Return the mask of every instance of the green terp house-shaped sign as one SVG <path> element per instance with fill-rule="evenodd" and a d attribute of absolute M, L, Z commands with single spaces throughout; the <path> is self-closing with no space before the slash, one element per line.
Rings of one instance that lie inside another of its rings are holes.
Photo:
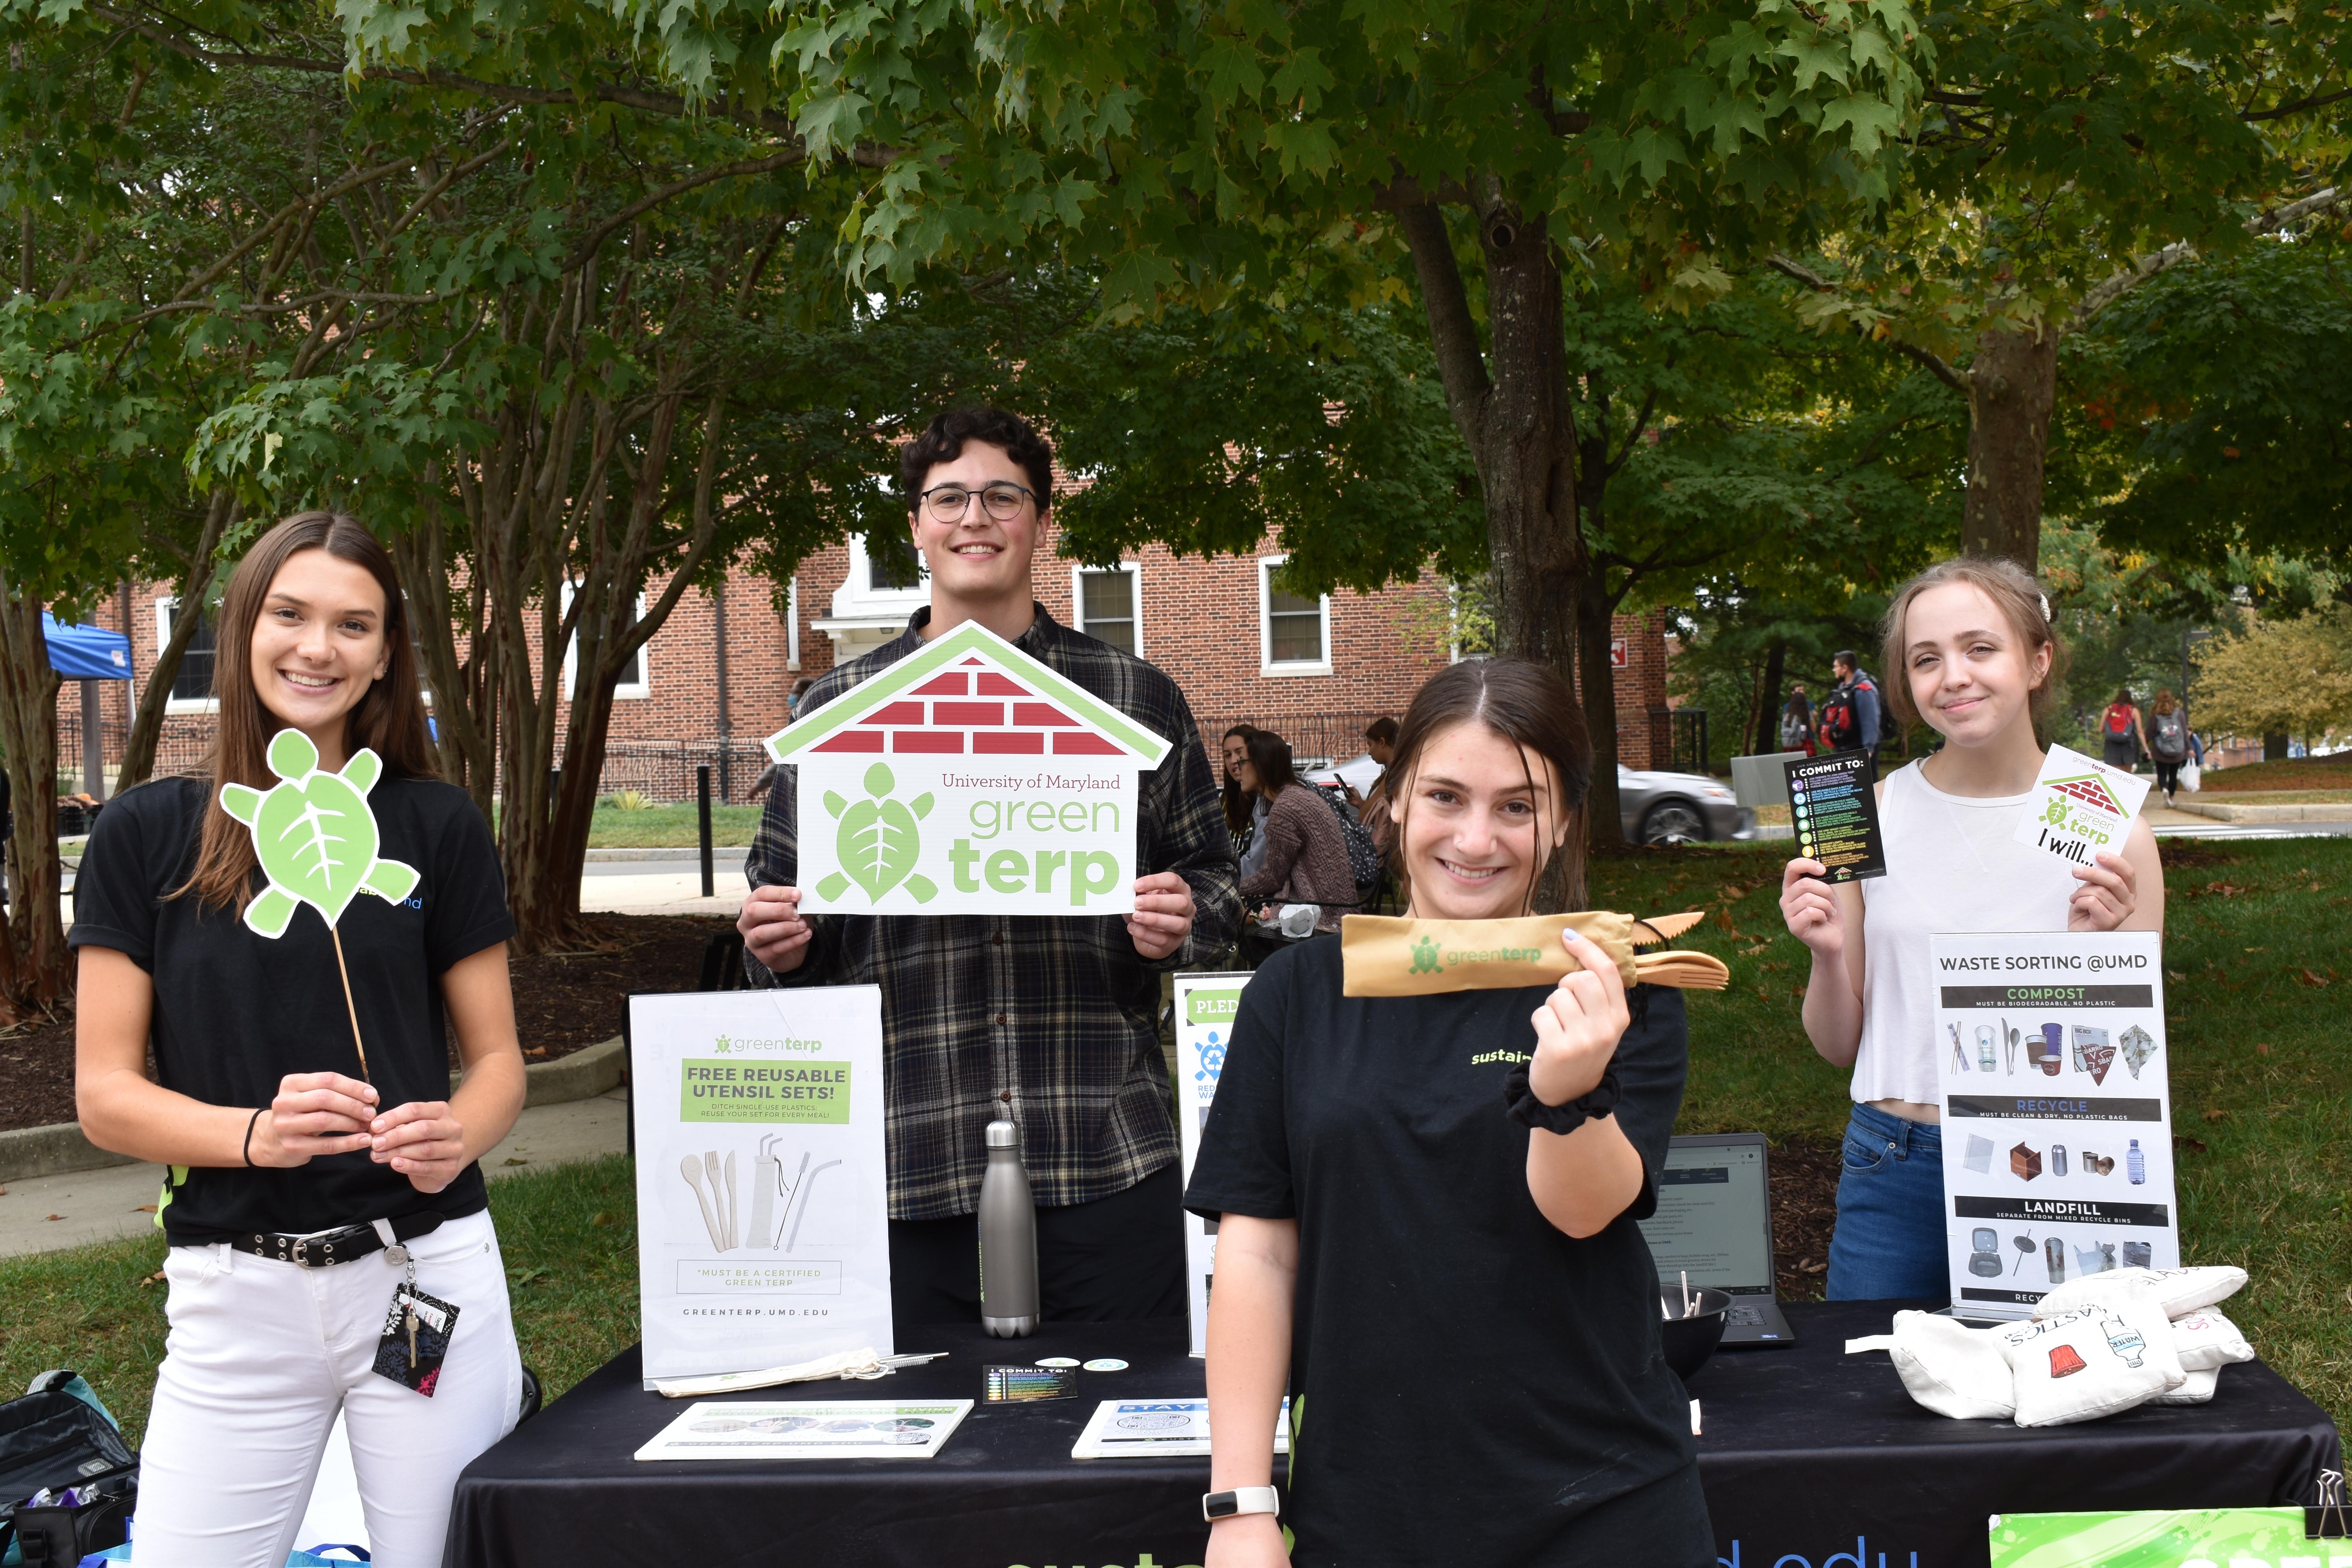
<path fill-rule="evenodd" d="M 768 739 L 774 761 L 797 767 L 798 875 L 804 910 L 860 913 L 1103 915 L 1131 911 L 1137 842 L 1137 774 L 1162 762 L 1171 743 L 975 622 L 964 624 Z"/>

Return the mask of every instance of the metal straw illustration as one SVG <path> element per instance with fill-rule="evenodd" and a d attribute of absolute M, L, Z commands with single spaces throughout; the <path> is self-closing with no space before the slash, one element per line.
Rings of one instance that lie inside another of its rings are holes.
<path fill-rule="evenodd" d="M 706 1192 L 703 1183 L 703 1164 L 698 1157 L 689 1153 L 682 1157 L 680 1163 L 681 1174 L 695 1192 L 714 1250 L 723 1251 L 728 1249 L 723 1237 L 721 1226 L 710 1194 Z"/>
<path fill-rule="evenodd" d="M 781 1162 L 777 1163 L 780 1183 L 779 1193 L 785 1200 L 785 1214 L 778 1217 L 774 1229 L 763 1237 L 764 1243 L 770 1250 L 780 1250 L 782 1245 L 785 1219 L 790 1216 L 792 1201 L 797 1195 L 807 1174 L 811 1153 L 804 1152 L 793 1180 L 789 1187 L 781 1185 Z"/>
<path fill-rule="evenodd" d="M 844 1163 L 836 1159 L 811 1170 L 795 1189 L 793 1216 L 783 1250 L 789 1250 L 797 1244 L 797 1237 L 801 1223 L 804 1220 L 808 1206 L 808 1193 L 817 1175 Z"/>
<path fill-rule="evenodd" d="M 382 761 L 372 749 L 362 748 L 336 773 L 321 772 L 316 745 L 299 731 L 287 728 L 270 740 L 267 763 L 279 782 L 265 792 L 235 782 L 222 785 L 219 803 L 229 816 L 247 827 L 268 885 L 246 908 L 243 922 L 255 933 L 272 940 L 283 936 L 301 904 L 317 910 L 332 939 L 362 1079 L 371 1080 L 338 921 L 361 891 L 397 904 L 410 899 L 421 879 L 415 868 L 380 857 L 381 835 L 367 797 L 382 773 Z"/>

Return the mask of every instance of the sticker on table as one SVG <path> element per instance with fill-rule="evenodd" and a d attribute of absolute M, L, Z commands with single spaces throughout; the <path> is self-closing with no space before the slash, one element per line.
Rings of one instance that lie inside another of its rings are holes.
<path fill-rule="evenodd" d="M 1848 750 L 1785 763 L 1793 832 L 1800 857 L 1818 860 L 1825 868 L 1822 879 L 1834 883 L 1885 875 L 1886 864 L 1874 788 L 1875 760 L 1868 751 Z"/>
<path fill-rule="evenodd" d="M 1076 1358 L 1063 1356 L 1050 1356 L 1039 1360 L 1033 1364 L 1041 1368 L 1078 1368 L 1081 1364 Z"/>
<path fill-rule="evenodd" d="M 2100 852 L 2120 854 L 2133 817 L 2137 815 L 2151 782 L 2055 744 L 2049 751 L 2013 838 L 2074 864 L 2092 865 Z"/>
<path fill-rule="evenodd" d="M 1126 1361 L 1115 1358 L 1097 1358 L 1083 1363 L 1084 1370 L 1096 1373 L 1108 1373 L 1127 1370 L 1130 1364 Z"/>
<path fill-rule="evenodd" d="M 858 1458 L 933 1458 L 975 1405 L 968 1400 L 757 1403 L 702 1401 L 691 1406 L 634 1454 L 639 1461 Z"/>

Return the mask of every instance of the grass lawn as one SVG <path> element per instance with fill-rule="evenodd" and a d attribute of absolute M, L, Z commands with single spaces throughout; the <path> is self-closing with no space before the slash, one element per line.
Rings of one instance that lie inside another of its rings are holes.
<path fill-rule="evenodd" d="M 2352 755 L 2329 756 L 2249 763 L 2222 769 L 2206 769 L 2201 775 L 2201 788 L 2209 792 L 2234 793 L 2248 791 L 2308 790 L 2352 790 Z"/>
<path fill-rule="evenodd" d="M 2186 1258 L 2241 1264 L 2253 1279 L 2228 1309 L 2266 1360 L 2347 1425 L 2352 1424 L 2352 1086 L 2344 1068 L 2352 1046 L 2339 1011 L 2352 992 L 2352 839 L 2315 838 L 2168 846 L 2168 1013 Z M 1803 1038 L 1797 1016 L 1808 961 L 1776 916 L 1780 849 L 1771 847 L 1628 850 L 1594 866 L 1592 904 L 1645 914 L 1697 907 L 1709 918 L 1685 941 L 1726 959 L 1734 978 L 1728 992 L 1692 997 L 1693 1061 L 1683 1131 L 1755 1130 L 1819 1143 L 1839 1138 L 1847 1114 L 1846 1074 L 1822 1062 Z M 636 1338 L 633 1193 L 626 1162 L 619 1158 L 503 1179 L 490 1185 L 525 1355 L 554 1396 Z M 0 1391 L 14 1391 L 47 1365 L 80 1368 L 137 1437 L 163 1338 L 162 1286 L 140 1284 L 161 1266 L 156 1237 L 0 1261 L 0 1296 L 10 1310 L 0 1345 Z"/>
<path fill-rule="evenodd" d="M 600 800 L 593 815 L 589 847 L 596 848 L 676 847 L 693 849 L 698 845 L 698 807 L 692 801 L 625 810 Z M 749 846 L 764 806 L 758 805 L 714 805 L 711 811 L 714 847 Z"/>

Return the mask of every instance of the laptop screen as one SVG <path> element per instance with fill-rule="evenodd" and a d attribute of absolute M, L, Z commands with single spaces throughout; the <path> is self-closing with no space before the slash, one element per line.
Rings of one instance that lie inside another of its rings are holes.
<path fill-rule="evenodd" d="M 1651 1247 L 1661 1281 L 1672 1284 L 1687 1269 L 1691 1283 L 1740 1294 L 1770 1292 L 1773 1279 L 1765 1160 L 1762 1142 L 1691 1144 L 1675 1139 L 1659 1179 L 1657 1212 L 1640 1225 Z"/>

